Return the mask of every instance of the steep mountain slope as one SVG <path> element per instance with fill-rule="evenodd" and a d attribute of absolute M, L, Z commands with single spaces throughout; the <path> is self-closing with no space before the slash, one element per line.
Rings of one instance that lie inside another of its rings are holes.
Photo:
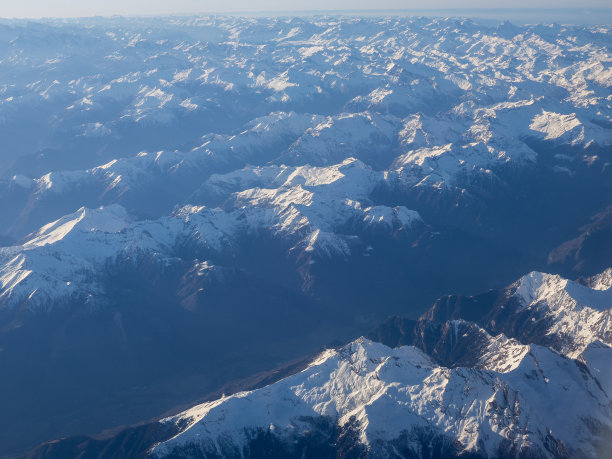
<path fill-rule="evenodd" d="M 604 457 L 612 445 L 612 380 L 609 373 L 612 345 L 607 319 L 594 328 L 592 314 L 576 314 L 577 310 L 612 312 L 609 294 L 612 285 L 609 269 L 581 284 L 543 273 L 530 273 L 500 292 L 494 291 L 475 297 L 442 297 L 419 321 L 395 317 L 377 327 L 368 335 L 336 349 L 327 350 L 311 361 L 307 368 L 262 388 L 221 397 L 137 430 L 130 430 L 108 440 L 81 440 L 81 447 L 70 439 L 41 447 L 27 457 L 56 457 L 63 451 L 75 455 L 104 450 L 113 455 L 119 442 L 141 445 L 133 453 L 145 457 L 331 457 L 354 455 L 369 457 Z M 504 309 L 510 309 L 507 321 L 529 309 L 536 315 L 543 309 L 556 312 L 546 320 L 547 332 L 520 336 L 520 341 L 500 333 L 493 335 L 475 322 L 479 316 L 483 324 Z M 576 334 L 568 333 L 564 326 L 567 315 L 573 315 Z M 564 338 L 562 353 L 538 343 L 559 343 Z M 467 315 L 471 320 L 452 318 Z M 590 327 L 592 333 L 587 337 L 584 331 Z"/>
<path fill-rule="evenodd" d="M 467 20 L 398 18 L 259 19 L 254 23 L 244 18 L 159 19 L 15 24 L 2 25 L 7 44 L 1 50 L 5 67 L 0 126 L 10 143 L 6 148 L 18 161 L 7 168 L 0 196 L 8 217 L 1 231 L 19 239 L 39 226 L 83 206 L 94 207 L 119 202 L 141 214 L 158 217 L 176 204 L 202 204 L 188 201 L 204 175 L 272 161 L 280 165 L 331 165 L 353 156 L 378 169 L 398 170 L 395 187 L 465 187 L 465 175 L 499 176 L 498 167 L 532 163 L 552 148 L 557 149 L 549 166 L 558 174 L 576 174 L 584 163 L 596 168 L 605 164 L 611 142 L 607 27 L 528 27 L 511 29 L 484 27 Z M 84 54 L 78 43 L 96 43 Z M 28 74 L 35 65 L 44 70 L 33 77 Z M 158 199 L 157 207 L 149 203 L 152 192 Z M 50 52 L 41 54 L 40 47 L 50 47 Z M 90 53 L 99 57 L 94 66 Z"/>
<path fill-rule="evenodd" d="M 407 346 L 394 349 L 366 340 L 358 340 L 338 350 L 323 355 L 303 372 L 257 391 L 241 393 L 196 407 L 174 418 L 166 419 L 162 423 L 188 424 L 188 428 L 174 438 L 153 448 L 154 457 L 259 457 L 266 446 L 276 455 L 288 454 L 292 457 L 314 456 L 314 448 L 321 448 L 324 455 L 359 454 L 369 457 L 383 457 L 394 454 L 406 457 L 457 456 L 466 453 L 484 457 L 514 457 L 518 455 L 548 457 L 593 457 L 601 440 L 600 435 L 611 430 L 610 399 L 583 367 L 549 350 L 535 346 L 527 346 L 510 369 L 499 371 L 441 367 L 416 348 Z"/>
<path fill-rule="evenodd" d="M 571 281 L 556 275 L 533 272 L 523 277 L 505 289 L 470 298 L 451 296 L 442 298 L 422 317 L 426 320 L 437 321 L 453 320 L 463 318 L 476 322 L 493 334 L 501 333 L 527 343 L 535 343 L 552 348 L 570 357 L 576 358 L 590 345 L 598 341 L 612 345 L 612 333 L 610 321 L 610 307 L 612 303 L 611 272 L 609 268 L 603 272 L 580 283 Z"/>
<path fill-rule="evenodd" d="M 167 263 L 180 252 L 179 246 L 189 244 L 198 247 L 201 253 L 217 254 L 239 250 L 241 238 L 263 232 L 284 240 L 290 244 L 288 251 L 293 257 L 306 256 L 315 259 L 351 255 L 352 247 L 365 250 L 357 235 L 374 232 L 380 236 L 402 233 L 413 238 L 423 232 L 424 225 L 418 213 L 401 207 L 367 206 L 368 195 L 383 177 L 358 160 L 349 159 L 340 164 L 328 167 L 266 167 L 254 171 L 246 170 L 212 177 L 208 187 L 238 189 L 222 209 L 190 206 L 178 209 L 170 216 L 151 221 L 133 222 L 124 208 L 116 204 L 94 210 L 83 208 L 43 227 L 25 238 L 19 246 L 0 248 L 0 304 L 13 308 L 26 304 L 35 307 L 76 300 L 91 302 L 102 293 L 101 274 L 107 266 L 120 260 L 149 256 L 159 257 Z M 250 188 L 244 189 L 246 182 Z"/>
<path fill-rule="evenodd" d="M 182 433 L 154 448 L 155 457 L 214 457 L 221 455 L 258 457 L 264 444 L 276 452 L 297 456 L 314 454 L 314 448 L 323 448 L 330 455 L 352 451 L 372 457 L 386 457 L 389 453 L 420 457 L 432 455 L 455 456 L 467 453 L 485 457 L 539 456 L 544 457 L 592 457 L 610 449 L 612 413 L 608 393 L 612 387 L 606 373 L 612 358 L 609 318 L 612 308 L 610 269 L 589 281 L 590 288 L 558 277 L 532 272 L 508 288 L 508 301 L 496 308 L 505 309 L 516 299 L 516 308 L 507 314 L 520 315 L 525 309 L 543 317 L 549 325 L 544 338 L 532 334 L 527 342 L 554 342 L 563 339 L 561 354 L 536 344 L 522 344 L 501 334 L 494 337 L 474 323 L 461 320 L 433 323 L 432 318 L 440 319 L 440 301 L 419 323 L 395 320 L 373 332 L 372 336 L 388 340 L 400 330 L 401 339 L 418 347 L 402 346 L 394 349 L 365 339 L 360 339 L 338 350 L 323 354 L 306 370 L 261 390 L 241 393 L 196 407 L 178 416 L 160 422 L 187 426 Z M 571 334 L 567 329 L 569 315 L 575 328 Z M 607 319 L 592 314 L 596 311 L 609 315 Z M 486 315 L 498 318 L 495 307 Z M 350 436 L 352 442 L 344 443 L 342 439 Z"/>
<path fill-rule="evenodd" d="M 612 237 L 612 207 L 608 207 L 590 218 L 588 222 L 578 230 L 579 235 L 563 243 L 550 252 L 548 259 L 549 265 L 563 268 L 566 273 L 581 272 L 591 275 L 604 269 L 612 257 L 612 249 L 611 245 Z"/>
<path fill-rule="evenodd" d="M 533 343 L 551 348 L 562 354 L 585 363 L 608 393 L 612 393 L 612 379 L 609 374 L 609 365 L 612 360 L 612 329 L 610 323 L 612 300 L 611 273 L 609 269 L 580 283 L 567 280 L 555 275 L 533 272 L 523 277 L 505 289 L 471 297 L 449 296 L 439 299 L 429 311 L 418 321 L 395 318 L 382 325 L 371 333 L 370 337 L 391 345 L 412 344 L 426 350 L 444 363 L 463 362 L 473 366 L 475 359 L 471 352 L 482 347 L 482 340 L 479 334 L 469 330 L 462 336 L 467 338 L 461 347 L 457 345 L 456 332 L 453 334 L 448 321 L 469 320 L 493 335 L 503 334 L 524 344 Z"/>

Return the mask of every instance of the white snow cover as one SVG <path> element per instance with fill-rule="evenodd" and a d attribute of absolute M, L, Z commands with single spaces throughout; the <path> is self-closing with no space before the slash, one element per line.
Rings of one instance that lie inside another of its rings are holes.
<path fill-rule="evenodd" d="M 565 279 L 560 276 L 538 272 L 533 272 L 523 277 L 513 285 L 514 294 L 520 301 L 518 312 L 526 311 L 533 316 L 533 321 L 550 321 L 550 325 L 547 329 L 547 334 L 559 338 L 559 350 L 568 356 L 576 358 L 593 342 L 599 340 L 609 345 L 612 344 L 612 288 L 608 280 L 610 269 L 595 277 L 593 288 Z"/>
<path fill-rule="evenodd" d="M 224 209 L 184 205 L 170 216 L 150 221 L 133 222 L 124 208 L 116 204 L 98 209 L 83 208 L 46 225 L 26 238 L 21 245 L 0 249 L 0 302 L 14 307 L 27 301 L 32 307 L 38 302 L 48 303 L 74 296 L 95 296 L 104 292 L 98 283 L 99 274 L 106 265 L 131 253 L 149 254 L 169 259 L 174 256 L 174 248 L 180 241 L 191 240 L 206 248 L 219 252 L 231 246 L 239 236 L 266 231 L 291 243 L 290 253 L 302 252 L 315 258 L 349 257 L 351 248 L 359 238 L 356 234 L 345 234 L 340 230 L 353 221 L 362 221 L 364 229 L 379 227 L 410 230 L 422 221 L 418 213 L 402 207 L 368 206 L 368 196 L 384 176 L 357 159 L 349 158 L 338 164 L 325 167 L 301 166 L 297 167 L 273 166 L 246 169 L 224 175 L 213 175 L 204 186 L 211 190 L 222 188 L 232 194 Z"/>
<path fill-rule="evenodd" d="M 348 257 L 351 253 L 349 245 L 346 239 L 333 233 L 322 231 L 318 229 L 308 235 L 302 243 L 297 246 L 299 248 L 303 248 L 304 252 L 309 253 L 314 253 L 319 256 L 329 258 L 336 256 Z"/>
<path fill-rule="evenodd" d="M 451 341 L 474 340 L 472 367 L 443 367 L 415 347 L 405 346 L 395 349 L 361 338 L 340 349 L 325 351 L 305 370 L 262 389 L 240 393 L 198 406 L 160 422 L 181 425 L 181 433 L 154 448 L 154 456 L 162 457 L 186 450 L 221 454 L 222 448 L 241 448 L 258 432 L 270 432 L 289 442 L 313 428 L 311 419 L 323 416 L 340 426 L 349 425 L 355 429 L 360 442 L 376 454 L 381 445 L 405 435 L 418 455 L 417 436 L 409 433 L 416 429 L 428 429 L 457 442 L 460 452 L 470 452 L 492 457 L 513 447 L 549 458 L 556 457 L 555 442 L 561 441 L 570 457 L 595 457 L 599 430 L 612 427 L 612 401 L 609 397 L 612 386 L 610 332 L 609 269 L 585 281 L 589 287 L 553 275 L 535 272 L 528 274 L 511 286 L 521 305 L 515 314 L 539 306 L 555 313 L 549 316 L 550 334 L 565 339 L 566 347 L 559 352 L 536 344 L 522 344 L 503 335 L 492 336 L 475 324 L 461 320 L 449 321 Z M 598 318 L 603 328 L 592 327 L 595 313 L 609 314 Z M 574 328 L 568 329 L 570 317 Z"/>
<path fill-rule="evenodd" d="M 601 273 L 590 278 L 588 284 L 590 288 L 597 290 L 609 290 L 612 286 L 612 268 L 609 268 Z"/>
<path fill-rule="evenodd" d="M 607 394 L 612 394 L 612 365 L 610 364 L 612 361 L 612 346 L 611 346 L 600 341 L 594 341 L 587 346 L 587 347 L 580 357 L 580 359 L 586 364 L 593 375 L 600 383 Z"/>
<path fill-rule="evenodd" d="M 530 129 L 540 132 L 546 135 L 545 140 L 556 139 L 576 128 L 582 125 L 581 124 L 574 114 L 564 115 L 557 113 L 543 111 L 541 114 L 534 117 Z"/>
<path fill-rule="evenodd" d="M 21 246 L 0 249 L 0 297 L 5 305 L 9 298 L 64 295 L 63 291 L 96 292 L 94 274 L 103 264 L 130 250 L 147 250 L 168 258 L 178 238 L 194 238 L 213 250 L 223 250 L 238 235 L 262 230 L 286 239 L 291 249 L 315 256 L 348 256 L 357 246 L 354 232 L 377 228 L 393 234 L 422 224 L 417 212 L 398 206 L 380 206 L 370 200 L 376 187 L 407 189 L 415 187 L 452 188 L 473 175 L 495 176 L 502 167 L 527 167 L 538 159 L 530 141 L 536 139 L 551 147 L 563 144 L 571 149 L 558 156 L 554 169 L 571 175 L 577 162 L 598 160 L 584 148 L 612 146 L 610 97 L 611 77 L 608 27 L 486 27 L 467 20 L 396 17 L 384 18 L 275 18 L 199 17 L 116 21 L 79 20 L 68 23 L 12 23 L 0 25 L 7 57 L 0 70 L 4 83 L 0 88 L 0 120 L 52 113 L 54 121 L 37 120 L 96 148 L 141 127 L 183 123 L 183 116 L 228 112 L 240 119 L 220 134 L 204 125 L 197 141 L 178 135 L 175 145 L 159 151 L 116 151 L 117 157 L 79 170 L 50 170 L 33 179 L 13 173 L 8 190 L 28 199 L 28 208 L 40 205 L 48 211 L 86 195 L 90 207 L 106 206 L 99 219 L 95 210 L 80 209 L 75 215 L 49 217 L 55 221 L 22 240 Z M 177 191 L 177 200 L 157 215 L 169 214 L 173 204 L 196 203 L 190 199 L 198 195 L 198 210 L 189 207 L 153 221 L 134 222 L 110 203 L 126 204 L 137 215 L 150 215 L 150 190 Z M 202 206 L 212 195 L 216 209 Z M 236 101 L 246 101 L 235 113 Z M 38 40 L 43 30 L 48 40 Z"/>
<path fill-rule="evenodd" d="M 162 244 L 163 238 L 154 239 L 152 235 L 157 232 L 144 232 L 140 229 L 131 227 L 129 231 L 125 231 L 132 223 L 123 207 L 116 205 L 96 209 L 82 208 L 75 212 L 45 226 L 28 237 L 22 245 L 4 248 L 0 248 L 0 303 L 16 305 L 24 302 L 45 306 L 62 299 L 66 300 L 76 297 L 92 297 L 102 292 L 95 273 L 102 269 L 106 260 L 111 260 L 125 252 L 141 249 L 153 249 Z"/>
<path fill-rule="evenodd" d="M 374 226 L 379 225 L 391 229 L 398 227 L 405 228 L 409 228 L 413 225 L 423 221 L 417 211 L 410 210 L 403 206 L 397 206 L 393 208 L 379 205 L 380 206 L 372 206 L 364 209 L 364 216 L 363 221 L 369 226 Z"/>
<path fill-rule="evenodd" d="M 73 214 L 64 217 L 43 227 L 28 238 L 27 242 L 23 245 L 24 249 L 31 249 L 60 241 L 66 237 L 71 231 L 88 232 L 118 233 L 128 225 L 130 220 L 127 213 L 124 208 L 118 205 L 111 205 L 109 207 L 91 210 L 83 207 Z"/>
<path fill-rule="evenodd" d="M 16 112 L 28 115 L 40 104 L 60 122 L 65 130 L 95 143 L 135 126 L 181 123 L 184 114 L 219 113 L 232 109 L 253 110 L 249 123 L 220 135 L 206 130 L 198 146 L 185 150 L 183 134 L 177 135 L 176 145 L 160 152 L 123 151 L 112 161 L 79 171 L 52 170 L 37 179 L 33 195 L 78 193 L 82 187 L 97 186 L 119 194 L 144 189 L 153 182 L 170 185 L 196 169 L 208 174 L 231 165 L 237 170 L 247 165 L 264 163 L 329 166 L 353 156 L 388 174 L 388 179 L 404 187 L 421 186 L 451 188 L 471 174 L 491 174 L 508 165 L 519 167 L 531 164 L 538 157 L 526 142 L 533 137 L 552 147 L 563 144 L 583 149 L 595 145 L 612 146 L 610 97 L 612 76 L 608 26 L 554 27 L 485 27 L 469 20 L 408 17 L 368 18 L 280 18 L 200 17 L 125 21 L 130 27 L 108 20 L 103 27 L 95 20 L 60 24 L 6 24 L 0 30 L 6 35 L 7 53 L 0 92 L 0 119 L 10 119 Z M 81 39 L 69 46 L 61 41 L 67 32 Z M 272 113 L 260 113 L 263 99 L 273 104 Z M 330 110 L 324 101 L 349 100 Z M 37 39 L 41 26 L 49 38 L 44 43 Z M 103 70 L 82 64 L 103 61 Z M 65 54 L 57 55 L 58 42 L 68 47 Z M 559 167 L 571 174 L 573 165 L 562 163 Z M 197 189 L 201 183 L 197 178 L 190 186 Z M 272 156 L 259 162 L 261 152 Z M 570 158 L 583 161 L 582 153 Z M 88 112 L 97 111 L 93 122 Z"/>
<path fill-rule="evenodd" d="M 296 138 L 318 118 L 311 115 L 299 115 L 295 113 L 276 112 L 253 120 L 247 124 L 246 129 L 235 135 L 223 135 L 209 134 L 202 137 L 200 145 L 187 152 L 179 151 L 159 151 L 154 153 L 142 152 L 135 156 L 115 159 L 93 168 L 80 171 L 57 171 L 49 173 L 35 180 L 37 184 L 34 194 L 39 198 L 51 193 L 57 194 L 77 192 L 81 189 L 96 185 L 108 191 L 115 190 L 119 194 L 128 190 L 136 190 L 145 187 L 156 180 L 170 181 L 182 174 L 205 170 L 211 170 L 238 162 L 243 162 L 253 158 L 263 150 L 272 149 L 285 138 Z"/>
<path fill-rule="evenodd" d="M 171 455 L 188 446 L 200 451 L 219 454 L 227 445 L 241 448 L 257 430 L 274 433 L 281 438 L 292 438 L 313 428 L 308 419 L 325 416 L 342 427 L 351 421 L 361 444 L 377 448 L 377 441 L 390 441 L 417 428 L 431 429 L 457 442 L 460 451 L 477 453 L 493 458 L 500 450 L 531 448 L 544 457 L 554 457 L 545 445 L 552 439 L 561 440 L 572 457 L 593 457 L 596 438 L 588 427 L 594 423 L 611 426 L 610 400 L 594 379 L 572 360 L 540 346 L 522 346 L 521 352 L 515 354 L 515 363 L 503 371 L 480 369 L 442 367 L 415 347 L 406 346 L 395 349 L 361 338 L 338 350 L 325 351 L 306 370 L 261 389 L 237 394 L 197 406 L 162 422 L 188 425 L 179 435 L 153 448 L 156 458 Z M 414 441 L 412 446 L 417 453 L 419 445 Z"/>

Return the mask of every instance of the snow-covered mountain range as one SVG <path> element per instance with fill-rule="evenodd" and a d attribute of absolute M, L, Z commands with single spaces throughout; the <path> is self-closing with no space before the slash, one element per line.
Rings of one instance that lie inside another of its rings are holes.
<path fill-rule="evenodd" d="M 370 206 L 366 198 L 384 175 L 351 158 L 338 165 L 327 167 L 285 167 L 269 166 L 238 171 L 223 175 L 214 175 L 203 185 L 213 191 L 237 189 L 224 209 L 212 209 L 201 206 L 184 206 L 170 216 L 151 221 L 134 222 L 123 207 L 117 204 L 97 209 L 83 208 L 44 226 L 24 239 L 20 245 L 0 249 L 0 300 L 6 308 L 27 305 L 34 308 L 80 297 L 89 300 L 100 293 L 96 275 L 110 262 L 135 254 L 147 252 L 163 258 L 172 258 L 179 243 L 193 242 L 210 251 L 232 250 L 240 236 L 266 231 L 275 236 L 287 238 L 293 245 L 288 252 L 301 252 L 316 257 L 349 256 L 353 245 L 358 245 L 358 236 L 350 234 L 350 228 L 357 232 L 378 230 L 390 233 L 401 231 L 408 233 L 424 226 L 419 214 L 404 207 Z"/>
<path fill-rule="evenodd" d="M 504 302 L 487 311 L 490 316 L 498 309 L 512 308 L 505 319 L 512 322 L 525 311 L 547 329 L 542 335 L 520 336 L 492 335 L 475 323 L 459 319 L 436 322 L 430 318 L 443 319 L 438 302 L 417 324 L 414 333 L 394 319 L 373 332 L 372 337 L 381 340 L 397 339 L 398 333 L 413 340 L 411 344 L 392 347 L 364 338 L 322 353 L 304 370 L 261 389 L 239 393 L 199 405 L 176 416 L 160 421 L 162 425 L 172 425 L 181 432 L 153 448 L 153 457 L 256 457 L 262 453 L 306 457 L 356 454 L 368 457 L 451 457 L 469 454 L 478 457 L 599 457 L 611 448 L 612 411 L 610 362 L 612 358 L 612 337 L 609 316 L 612 311 L 611 269 L 581 284 L 537 271 L 523 277 L 503 291 Z M 542 345 L 551 341 L 564 344 L 559 351 Z M 568 316 L 572 316 L 572 330 L 567 330 Z"/>
<path fill-rule="evenodd" d="M 563 369 L 545 376 L 560 387 L 578 374 L 572 364 L 582 362 L 602 387 L 609 344 L 609 271 L 581 284 L 564 279 L 589 278 L 611 266 L 612 146 L 612 55 L 609 25 L 591 26 L 486 24 L 459 18 L 316 16 L 308 17 L 199 17 L 0 21 L 0 329 L 0 370 L 9 377 L 0 378 L 0 455 L 22 451 L 45 440 L 149 420 L 223 386 L 312 353 L 333 340 L 349 341 L 394 313 L 416 318 L 436 299 L 449 292 L 468 295 L 494 287 L 499 295 L 475 300 L 452 296 L 439 301 L 423 321 L 398 322 L 411 332 L 383 345 L 360 341 L 332 353 L 307 370 L 340 385 L 334 374 L 351 359 L 364 359 L 364 372 L 341 381 L 366 387 L 362 395 L 377 411 L 385 403 L 408 403 L 407 397 L 375 400 L 377 387 L 409 387 L 392 367 L 380 383 L 370 383 L 376 372 L 369 359 L 399 360 L 423 379 L 475 377 L 483 392 L 465 395 L 473 401 L 508 391 L 534 390 L 542 382 L 523 378 L 519 369 L 536 361 Z M 541 452 L 563 443 L 564 453 L 589 455 L 596 446 L 577 417 L 571 428 L 585 434 L 571 444 L 554 424 L 539 423 L 540 433 L 531 432 L 520 415 L 505 431 L 515 448 Z M 446 424 L 462 447 L 435 433 L 440 451 L 491 453 L 502 445 L 481 435 L 499 425 L 481 403 L 477 425 L 464 426 L 455 418 L 430 413 L 427 423 Z M 467 362 L 439 346 L 431 349 L 413 337 L 462 329 L 480 345 L 480 354 Z M 350 444 L 355 427 L 364 437 L 353 445 L 375 444 L 378 434 L 354 424 L 342 434 Z M 334 413 L 343 420 L 358 403 L 351 391 Z M 545 408 L 526 394 L 520 405 L 534 416 Z M 603 403 L 589 379 L 574 387 Z M 437 391 L 424 383 L 419 396 L 436 404 Z M 593 408 L 593 421 L 608 426 L 607 411 Z M 530 274 L 506 289 L 498 289 L 532 269 L 554 274 Z M 505 355 L 517 355 L 510 368 L 503 365 Z M 42 413 L 36 421 L 23 414 L 33 410 Z M 415 344 L 422 351 L 394 347 Z"/>
<path fill-rule="evenodd" d="M 610 145 L 610 56 L 607 27 L 485 27 L 468 20 L 412 18 L 334 18 L 278 19 L 209 18 L 162 20 L 128 20 L 55 23 L 12 23 L 1 25 L 7 40 L 3 48 L 1 128 L 17 145 L 6 145 L 5 183 L 2 194 L 29 204 L 24 209 L 19 205 L 0 229 L 16 239 L 75 208 L 73 194 L 89 207 L 125 202 L 131 210 L 149 215 L 167 212 L 177 203 L 189 205 L 194 192 L 209 174 L 272 162 L 277 165 L 334 165 L 354 156 L 378 170 L 386 170 L 391 186 L 403 189 L 419 186 L 463 188 L 470 174 L 494 175 L 501 166 L 535 163 L 541 148 L 564 145 L 578 148 L 556 154 L 551 165 L 558 174 L 573 174 L 582 163 L 604 165 L 600 149 Z M 161 189 L 172 196 L 156 208 L 145 205 L 151 189 Z M 29 129 L 34 122 L 45 128 L 27 137 L 18 134 L 26 117 Z M 32 210 L 38 204 L 54 211 Z"/>
<path fill-rule="evenodd" d="M 348 436 L 354 442 L 345 446 L 347 453 L 356 452 L 371 457 L 387 457 L 391 454 L 407 457 L 425 457 L 429 454 L 452 457 L 465 452 L 487 457 L 514 457 L 518 454 L 548 457 L 594 457 L 601 440 L 599 434 L 611 428 L 610 400 L 594 378 L 581 366 L 545 348 L 515 345 L 506 350 L 516 358 L 506 371 L 483 369 L 442 367 L 416 348 L 408 346 L 394 349 L 361 338 L 337 351 L 331 351 L 302 373 L 257 391 L 236 394 L 230 397 L 202 405 L 165 422 L 190 422 L 186 431 L 154 449 L 155 457 L 239 457 L 246 450 L 246 456 L 253 454 L 252 444 L 265 441 L 292 457 L 298 457 L 326 444 L 332 452 L 340 442 L 330 445 L 337 437 Z"/>
<path fill-rule="evenodd" d="M 345 228 L 356 225 L 385 227 L 391 231 L 411 226 L 429 200 L 413 201 L 408 209 L 397 198 L 387 206 L 371 195 L 375 191 L 414 197 L 451 190 L 456 194 L 447 206 L 465 206 L 483 200 L 482 192 L 469 186 L 473 182 L 504 183 L 517 168 L 534 168 L 552 147 L 558 150 L 548 165 L 550 174 L 572 177 L 585 167 L 608 170 L 611 135 L 609 31 L 605 27 L 513 26 L 485 27 L 468 20 L 412 18 L 334 18 L 274 19 L 213 18 L 32 23 L 12 22 L 1 26 L 7 41 L 3 48 L 2 129 L 11 130 L 33 105 L 41 105 L 38 116 L 52 114 L 59 139 L 38 139 L 47 148 L 57 148 L 67 153 L 16 153 L 16 160 L 4 168 L 8 177 L 0 186 L 0 198 L 5 208 L 0 230 L 21 245 L 2 250 L 2 301 L 76 294 L 93 295 L 97 288 L 79 281 L 77 273 L 93 282 L 90 274 L 129 245 L 156 251 L 192 234 L 174 229 L 172 223 L 201 208 L 216 230 L 198 234 L 203 243 L 217 249 L 239 232 L 267 231 L 291 235 L 291 248 L 343 256 L 350 254 L 355 232 Z M 56 233 L 49 237 L 35 236 L 49 231 L 49 221 L 79 220 L 82 206 L 92 208 L 122 204 L 135 228 L 113 237 L 103 227 L 87 229 L 94 244 L 70 248 Z M 233 100 L 241 100 L 240 108 L 249 119 L 223 128 L 228 134 L 206 133 L 207 121 L 200 116 L 199 136 L 184 139 L 178 125 L 185 123 L 184 113 L 235 111 Z M 142 124 L 175 126 L 173 149 L 138 152 L 127 138 L 129 129 Z M 149 231 L 150 226 L 169 228 L 159 241 L 132 241 L 132 231 Z M 63 256 L 62 269 L 53 267 L 53 261 L 33 259 L 35 251 Z M 83 39 L 96 45 L 86 49 L 101 58 L 84 60 Z M 37 67 L 38 81 L 28 81 L 28 70 Z M 99 140 L 111 136 L 126 151 L 117 151 L 113 143 Z M 235 224 L 239 209 L 246 209 L 242 224 Z M 39 50 L 44 35 L 50 54 Z M 95 164 L 111 153 L 117 157 Z M 83 123 L 82 133 L 71 123 Z M 25 175 L 38 168 L 42 175 Z M 82 153 L 69 153 L 76 144 Z M 28 277 L 32 286 L 23 288 Z"/>

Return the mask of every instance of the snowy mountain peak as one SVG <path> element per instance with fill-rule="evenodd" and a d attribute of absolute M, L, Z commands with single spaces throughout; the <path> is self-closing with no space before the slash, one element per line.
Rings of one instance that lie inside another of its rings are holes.
<path fill-rule="evenodd" d="M 612 290 L 609 279 L 609 272 L 606 271 L 598 276 L 594 286 L 590 287 L 555 275 L 538 272 L 532 272 L 520 279 L 515 285 L 514 295 L 520 299 L 525 309 L 546 301 L 550 308 L 570 306 L 574 308 L 587 307 L 604 311 L 612 308 Z"/>
<path fill-rule="evenodd" d="M 423 221 L 418 212 L 408 209 L 403 206 L 398 206 L 393 208 L 379 205 L 365 208 L 363 221 L 370 226 L 383 226 L 389 229 L 400 228 L 410 228 L 414 225 Z"/>
<path fill-rule="evenodd" d="M 305 252 L 314 254 L 319 258 L 348 257 L 351 253 L 349 242 L 349 238 L 345 237 L 329 232 L 322 231 L 317 229 L 311 233 L 300 243 L 295 247 L 301 249 Z"/>
<path fill-rule="evenodd" d="M 64 239 L 74 231 L 85 232 L 92 232 L 115 233 L 122 231 L 131 221 L 127 212 L 122 206 L 116 204 L 104 207 L 104 206 L 97 209 L 90 209 L 83 207 L 76 211 L 44 226 L 38 231 L 27 238 L 23 245 L 25 249 L 33 248 L 55 243 Z"/>
<path fill-rule="evenodd" d="M 612 289 L 612 268 L 609 268 L 601 273 L 594 276 L 587 280 L 586 285 L 592 289 L 596 290 L 600 290 L 604 291 Z"/>
<path fill-rule="evenodd" d="M 609 283 L 609 269 L 592 279 L 594 285 L 589 286 L 554 275 L 537 272 L 533 272 L 523 277 L 511 286 L 512 296 L 519 301 L 514 313 L 529 317 L 528 325 L 541 333 L 545 333 L 545 337 L 550 341 L 549 345 L 568 356 L 576 358 L 593 342 L 598 340 L 610 345 L 612 344 L 612 289 Z"/>
<path fill-rule="evenodd" d="M 254 440 L 262 435 L 273 435 L 288 455 L 300 456 L 304 436 L 314 433 L 328 441 L 332 426 L 358 443 L 352 447 L 374 457 L 383 457 L 390 452 L 405 449 L 415 454 L 433 438 L 445 439 L 442 455 L 446 457 L 469 453 L 492 457 L 512 451 L 549 458 L 556 457 L 559 446 L 575 457 L 592 457 L 598 445 L 590 426 L 596 424 L 606 429 L 612 425 L 608 399 L 593 378 L 572 361 L 544 348 L 528 348 L 517 357 L 517 364 L 504 373 L 468 368 L 447 368 L 439 366 L 423 352 L 412 346 L 393 348 L 361 338 L 336 351 L 326 351 L 305 370 L 262 389 L 240 393 L 198 406 L 174 417 L 165 419 L 162 423 L 186 426 L 173 438 L 156 446 L 153 451 L 154 457 L 173 457 L 187 454 L 212 455 L 228 455 L 249 448 Z M 542 391 L 554 396 L 554 407 L 542 395 Z"/>

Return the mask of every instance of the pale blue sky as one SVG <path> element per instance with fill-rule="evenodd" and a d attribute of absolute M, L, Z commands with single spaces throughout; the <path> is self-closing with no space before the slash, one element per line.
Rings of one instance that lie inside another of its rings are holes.
<path fill-rule="evenodd" d="M 289 2 L 281 0 L 218 0 L 214 1 L 206 0 L 0 0 L 0 17 L 74 17 L 100 15 L 136 15 L 179 14 L 217 12 L 335 10 L 388 9 L 487 8 L 576 8 L 611 8 L 610 0 L 586 0 L 578 3 L 574 0 L 501 0 L 494 3 L 489 0 L 465 0 L 461 2 L 450 0 L 314 0 Z"/>

